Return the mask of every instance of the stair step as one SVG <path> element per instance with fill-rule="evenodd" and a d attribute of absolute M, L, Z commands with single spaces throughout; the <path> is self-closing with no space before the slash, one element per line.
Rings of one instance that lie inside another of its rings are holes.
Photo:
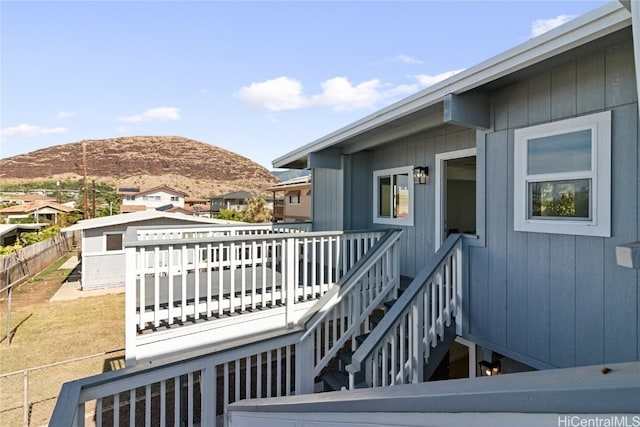
<path fill-rule="evenodd" d="M 362 345 L 362 344 L 366 339 L 369 335 L 369 333 L 368 333 L 366 334 L 365 334 L 357 336 L 356 337 L 355 339 L 358 345 Z"/>
<path fill-rule="evenodd" d="M 337 356 L 340 361 L 342 366 L 346 366 L 350 364 L 351 364 L 353 352 L 345 350 L 340 350 L 342 351 L 339 351 Z"/>
<path fill-rule="evenodd" d="M 394 305 L 397 300 L 398 299 L 393 299 L 395 300 L 386 301 L 385 300 L 384 305 L 387 311 Z"/>
<path fill-rule="evenodd" d="M 331 371 L 322 376 L 323 383 L 325 384 L 325 390 L 328 391 L 330 390 L 337 391 L 341 390 L 343 388 L 348 389 L 349 382 L 349 378 L 347 374 L 341 371 Z"/>
<path fill-rule="evenodd" d="M 375 309 L 372 313 L 369 318 L 370 329 L 371 329 L 375 328 L 380 321 L 381 321 L 385 314 L 384 310 L 379 309 Z"/>

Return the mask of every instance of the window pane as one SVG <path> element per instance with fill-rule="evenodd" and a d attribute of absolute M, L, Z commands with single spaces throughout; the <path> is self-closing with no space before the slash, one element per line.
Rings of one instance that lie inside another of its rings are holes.
<path fill-rule="evenodd" d="M 529 139 L 527 144 L 528 174 L 536 174 L 591 170 L 591 143 L 591 129 L 588 129 L 579 131 L 545 137 Z"/>
<path fill-rule="evenodd" d="M 530 219 L 558 218 L 579 219 L 590 219 L 590 195 L 591 179 L 580 179 L 576 180 L 533 182 L 529 183 L 530 210 L 529 215 Z"/>
<path fill-rule="evenodd" d="M 395 200 L 394 209 L 396 218 L 407 218 L 409 215 L 409 175 L 407 174 L 394 175 L 395 181 Z"/>
<path fill-rule="evenodd" d="M 378 212 L 378 217 L 391 217 L 390 207 L 391 205 L 390 201 L 391 193 L 391 177 L 389 176 L 379 177 L 378 186 L 379 201 Z"/>
<path fill-rule="evenodd" d="M 122 244 L 123 236 L 122 234 L 107 234 L 106 237 L 106 250 L 109 251 L 115 251 L 122 250 L 123 248 Z"/>

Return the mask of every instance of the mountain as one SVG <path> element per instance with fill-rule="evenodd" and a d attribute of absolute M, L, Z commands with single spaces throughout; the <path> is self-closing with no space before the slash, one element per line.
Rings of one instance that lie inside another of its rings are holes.
<path fill-rule="evenodd" d="M 301 170 L 290 169 L 286 170 L 276 171 L 272 170 L 271 173 L 281 181 L 287 181 L 296 178 L 310 175 L 312 171 L 306 170 Z"/>
<path fill-rule="evenodd" d="M 88 181 L 104 182 L 115 187 L 138 187 L 142 189 L 166 185 L 198 197 L 206 197 L 238 190 L 260 191 L 278 181 L 268 170 L 249 159 L 227 150 L 202 142 L 176 136 L 133 136 L 107 139 L 87 140 L 55 146 L 0 160 L 0 180 L 4 183 L 18 183 L 28 181 L 67 179 L 79 179 L 83 173 L 83 144 L 86 144 L 87 172 Z"/>

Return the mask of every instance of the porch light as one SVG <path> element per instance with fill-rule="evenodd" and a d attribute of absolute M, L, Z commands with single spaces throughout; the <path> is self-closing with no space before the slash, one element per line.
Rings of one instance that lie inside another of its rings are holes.
<path fill-rule="evenodd" d="M 420 184 L 426 184 L 427 180 L 429 176 L 428 169 L 428 167 L 427 167 L 418 166 L 413 169 L 413 177 L 414 183 L 415 185 Z"/>
<path fill-rule="evenodd" d="M 479 362 L 481 369 L 481 376 L 492 376 L 501 374 L 501 364 L 499 360 L 494 362 L 489 362 L 484 360 Z"/>

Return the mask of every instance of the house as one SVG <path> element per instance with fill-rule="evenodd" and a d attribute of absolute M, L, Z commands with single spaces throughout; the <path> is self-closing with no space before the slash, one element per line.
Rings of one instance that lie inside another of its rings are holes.
<path fill-rule="evenodd" d="M 311 175 L 300 177 L 278 183 L 265 190 L 273 192 L 274 206 L 274 221 L 294 222 L 295 221 L 310 221 L 312 209 L 311 180 Z M 282 194 L 282 198 L 278 199 L 278 194 Z M 275 202 L 281 200 L 281 205 Z"/>
<path fill-rule="evenodd" d="M 124 214 L 83 220 L 62 230 L 64 231 L 82 231 L 82 255 L 81 259 L 82 289 L 89 290 L 116 287 L 124 286 L 124 258 L 123 237 L 127 227 L 142 226 L 167 226 L 205 224 L 226 224 L 230 222 L 194 217 L 178 213 L 164 212 L 153 210 L 146 210 Z"/>
<path fill-rule="evenodd" d="M 37 201 L 55 202 L 56 200 L 55 198 L 44 195 L 38 194 L 24 194 L 22 195 L 10 194 L 6 196 L 2 196 L 2 202 L 8 202 L 12 203 L 21 204 Z"/>
<path fill-rule="evenodd" d="M 141 191 L 139 188 L 119 188 L 118 194 L 122 197 L 121 213 L 133 212 L 142 210 L 142 205 L 146 209 L 155 209 L 169 204 L 175 207 L 184 208 L 185 204 L 185 198 L 188 194 L 178 190 L 165 186 L 160 186 Z"/>
<path fill-rule="evenodd" d="M 211 425 L 222 419 L 230 426 L 429 425 L 630 425 L 640 412 L 640 276 L 636 265 L 615 257 L 637 247 L 640 198 L 638 83 L 640 8 L 638 2 L 614 1 L 274 160 L 275 168 L 311 168 L 313 179 L 313 233 L 276 230 L 263 234 L 248 230 L 231 237 L 202 232 L 176 241 L 174 230 L 129 230 L 125 240 L 127 256 L 127 363 L 133 367 L 64 385 L 51 422 L 82 419 L 86 403 L 95 400 L 100 420 L 118 416 L 125 406 L 139 420 Z M 183 256 L 166 266 L 149 255 L 181 252 Z M 158 286 L 175 292 L 168 302 L 157 295 Z M 318 389 L 343 391 L 311 396 Z M 120 398 L 112 409 L 101 405 Z M 181 409 L 166 402 L 186 402 Z"/>
<path fill-rule="evenodd" d="M 4 216 L 6 222 L 8 223 L 13 220 L 18 220 L 32 217 L 36 223 L 42 221 L 46 221 L 52 224 L 58 224 L 60 215 L 68 214 L 81 211 L 72 207 L 51 201 L 40 200 L 24 203 L 0 209 L 0 216 Z"/>
<path fill-rule="evenodd" d="M 236 191 L 216 196 L 212 196 L 210 199 L 210 208 L 212 213 L 218 213 L 221 209 L 241 211 L 246 205 L 248 200 L 256 194 L 244 191 Z"/>
<path fill-rule="evenodd" d="M 185 197 L 185 209 L 191 211 L 193 215 L 200 216 L 208 216 L 210 213 L 210 204 L 208 199 L 195 197 Z"/>
<path fill-rule="evenodd" d="M 0 224 L 0 246 L 10 246 L 14 244 L 19 238 L 22 233 L 29 232 L 34 232 L 39 230 L 48 226 L 50 224 L 42 223 L 38 223 L 36 224 Z"/>

